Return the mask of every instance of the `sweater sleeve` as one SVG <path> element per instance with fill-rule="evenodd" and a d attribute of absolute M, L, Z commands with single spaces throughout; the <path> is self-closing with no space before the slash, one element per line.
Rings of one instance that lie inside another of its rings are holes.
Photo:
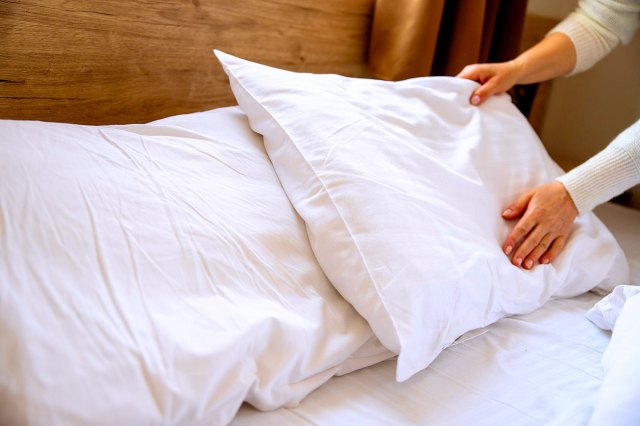
<path fill-rule="evenodd" d="M 590 211 L 596 206 L 609 200 L 635 185 L 640 184 L 640 119 L 614 139 L 609 146 L 586 162 L 557 179 L 565 186 L 581 215 Z"/>
<path fill-rule="evenodd" d="M 567 35 L 572 41 L 576 50 L 576 64 L 570 75 L 576 74 L 589 68 L 605 56 L 621 42 L 625 44 L 629 43 L 639 25 L 640 5 L 640 0 L 580 0 L 577 9 L 549 32 L 561 32 Z"/>

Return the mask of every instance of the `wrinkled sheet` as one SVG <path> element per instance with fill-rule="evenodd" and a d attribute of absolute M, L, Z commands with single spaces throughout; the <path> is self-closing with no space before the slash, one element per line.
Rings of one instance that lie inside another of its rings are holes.
<path fill-rule="evenodd" d="M 594 425 L 635 425 L 638 413 L 637 389 L 640 379 L 637 374 L 640 356 L 639 311 L 629 309 L 625 322 L 632 325 L 617 339 L 599 328 L 584 316 L 602 297 L 596 294 L 588 293 L 574 298 L 552 300 L 533 313 L 503 319 L 487 327 L 468 333 L 442 352 L 432 365 L 405 383 L 394 382 L 395 361 L 387 361 L 342 377 L 333 378 L 295 408 L 262 413 L 244 405 L 232 424 L 237 426 L 260 425 L 282 425 L 420 424 L 433 426 L 500 425 L 533 425 L 582 426 L 588 424 L 596 406 L 599 413 L 594 416 Z M 606 203 L 595 212 L 611 230 L 626 254 L 631 265 L 640 264 L 640 211 Z M 617 407 L 632 411 L 626 422 L 615 415 Z M 632 267 L 632 281 L 639 276 Z M 606 350 L 604 369 L 601 361 Z"/>
<path fill-rule="evenodd" d="M 333 378 L 307 397 L 298 407 L 263 413 L 243 405 L 232 426 L 311 425 L 341 426 L 367 424 L 449 426 L 493 426 L 497 425 L 530 426 L 550 425 L 565 426 L 585 426 L 589 421 L 603 376 L 601 357 L 609 341 L 609 335 L 584 318 L 584 313 L 600 298 L 592 292 L 574 298 L 553 300 L 531 314 L 509 317 L 463 336 L 455 343 L 443 351 L 429 367 L 405 382 L 399 383 L 394 380 L 395 361 L 386 361 L 345 376 Z"/>
<path fill-rule="evenodd" d="M 605 374 L 596 402 L 593 416 L 590 423 L 593 426 L 634 426 L 640 424 L 640 289 L 640 232 L 640 212 L 610 203 L 597 208 L 596 213 L 605 221 L 616 236 L 629 260 L 631 276 L 629 286 L 620 286 L 601 300 L 589 311 L 588 316 L 593 322 L 605 330 L 613 330 L 611 341 L 602 358 L 602 364 Z"/>
<path fill-rule="evenodd" d="M 635 294 L 626 300 L 615 323 L 611 340 L 603 357 L 603 366 L 606 372 L 598 397 L 593 416 L 590 423 L 593 426 L 605 426 L 609 425 L 624 426 L 635 426 L 640 425 L 640 294 Z"/>
<path fill-rule="evenodd" d="M 627 301 L 635 295 L 640 293 L 640 285 L 619 285 L 610 293 L 604 297 L 586 313 L 586 317 L 596 325 L 604 330 L 612 331 Z"/>
<path fill-rule="evenodd" d="M 587 316 L 592 322 L 605 330 L 613 330 L 611 341 L 604 354 L 602 360 L 605 376 L 599 392 L 591 422 L 591 426 L 634 426 L 640 424 L 640 247 L 640 212 L 610 203 L 596 209 L 597 214 L 607 223 L 616 236 L 628 258 L 631 272 L 630 285 L 618 286 L 588 311 Z"/>

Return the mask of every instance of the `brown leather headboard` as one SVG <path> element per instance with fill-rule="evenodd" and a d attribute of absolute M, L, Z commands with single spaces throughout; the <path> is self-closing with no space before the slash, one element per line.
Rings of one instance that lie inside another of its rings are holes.
<path fill-rule="evenodd" d="M 366 57 L 374 0 L 99 0 L 0 0 L 0 119 L 28 119 L 93 124 L 144 122 L 175 114 L 204 110 L 235 103 L 225 75 L 211 52 L 214 48 L 251 60 L 292 70 L 342 74 L 352 76 L 367 76 Z"/>

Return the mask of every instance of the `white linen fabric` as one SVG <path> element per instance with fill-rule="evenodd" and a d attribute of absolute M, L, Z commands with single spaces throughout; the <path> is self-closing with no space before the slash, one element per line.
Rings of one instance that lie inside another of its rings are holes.
<path fill-rule="evenodd" d="M 0 121 L 0 424 L 191 424 L 225 424 L 231 420 L 244 399 L 262 410 L 295 404 L 347 364 L 349 370 L 370 363 L 368 358 L 347 359 L 363 346 L 371 356 L 372 330 L 328 282 L 311 251 L 303 223 L 286 198 L 262 145 L 261 138 L 250 130 L 246 118 L 237 107 L 166 119 L 151 124 L 97 127 L 36 122 Z"/>
<path fill-rule="evenodd" d="M 332 284 L 368 321 L 383 344 L 399 356 L 396 376 L 401 382 L 430 364 L 441 351 L 466 331 L 487 325 L 507 315 L 532 312 L 553 296 L 572 297 L 599 285 L 610 287 L 628 282 L 628 265 L 615 239 L 593 214 L 578 219 L 564 251 L 554 263 L 526 271 L 511 265 L 499 246 L 512 226 L 501 219 L 500 213 L 506 204 L 524 191 L 561 174 L 560 168 L 551 160 L 527 122 L 505 95 L 492 98 L 480 107 L 471 106 L 467 99 L 477 83 L 453 78 L 421 78 L 398 82 L 390 82 L 288 72 L 245 61 L 217 51 L 239 104 L 249 118 L 252 128 L 264 136 L 265 146 L 289 198 L 306 223 L 313 250 Z"/>
<path fill-rule="evenodd" d="M 602 358 L 605 375 L 598 396 L 590 425 L 595 426 L 615 425 L 628 426 L 640 424 L 640 365 L 640 326 L 640 211 L 609 203 L 596 209 L 596 213 L 608 224 L 627 256 L 631 269 L 631 286 L 627 285 L 619 286 L 592 307 L 586 314 L 587 318 L 604 330 L 613 330 L 611 341 Z"/>
<path fill-rule="evenodd" d="M 607 295 L 590 309 L 586 314 L 587 318 L 596 325 L 604 330 L 614 330 L 616 322 L 627 300 L 640 293 L 640 286 L 634 285 L 619 285 L 611 293 Z"/>
<path fill-rule="evenodd" d="M 640 425 L 640 294 L 635 294 L 627 299 L 614 326 L 611 340 L 602 359 L 605 375 L 590 423 L 591 426 L 606 426 L 610 425 L 623 426 L 635 426 Z"/>
<path fill-rule="evenodd" d="M 592 307 L 586 314 L 587 318 L 603 329 L 613 331 L 611 341 L 601 359 L 605 374 L 596 402 L 590 425 L 595 426 L 613 425 L 628 426 L 640 424 L 640 365 L 638 361 L 640 357 L 640 276 L 640 211 L 609 203 L 596 208 L 596 213 L 609 227 L 616 237 L 628 258 L 631 269 L 630 281 L 633 285 L 618 286 L 609 294 Z"/>
<path fill-rule="evenodd" d="M 242 406 L 232 426 L 330 425 L 335 426 L 368 425 L 488 426 L 504 425 L 515 426 L 585 426 L 589 422 L 604 374 L 600 361 L 609 341 L 609 334 L 592 325 L 583 314 L 600 297 L 590 292 L 573 298 L 552 300 L 533 313 L 504 318 L 484 328 L 466 334 L 442 352 L 431 365 L 403 383 L 394 382 L 396 362 L 386 361 L 341 377 L 335 377 L 303 400 L 299 406 L 261 413 L 249 406 Z"/>
<path fill-rule="evenodd" d="M 598 400 L 602 411 L 604 399 L 597 394 L 606 389 L 607 380 L 601 361 L 612 336 L 585 319 L 585 312 L 601 298 L 592 291 L 573 298 L 551 300 L 534 312 L 502 319 L 491 325 L 465 334 L 440 354 L 430 366 L 402 384 L 393 381 L 396 363 L 392 361 L 383 362 L 342 377 L 335 377 L 310 395 L 295 408 L 283 408 L 268 413 L 258 412 L 250 406 L 242 406 L 232 426 L 309 425 L 327 424 L 334 426 L 361 424 L 416 424 L 434 426 L 502 425 L 519 426 L 527 425 L 582 426 L 588 424 Z M 596 213 L 610 229 L 628 255 L 629 262 L 640 261 L 640 211 L 607 203 L 596 208 Z M 628 376 L 619 389 L 627 390 L 640 381 Z M 635 366 L 620 365 L 620 369 L 632 373 Z M 635 348 L 630 348 L 629 356 L 637 363 L 638 355 L 633 355 Z M 613 418 L 605 425 L 614 425 Z M 623 404 L 629 397 L 618 400 Z M 615 368 L 618 364 L 611 363 L 610 368 Z"/>

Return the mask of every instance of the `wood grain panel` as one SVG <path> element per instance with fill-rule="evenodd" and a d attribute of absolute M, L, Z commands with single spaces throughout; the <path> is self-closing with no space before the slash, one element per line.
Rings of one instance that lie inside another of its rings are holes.
<path fill-rule="evenodd" d="M 143 122 L 171 115 L 235 104 L 227 79 L 212 53 L 214 48 L 248 59 L 292 70 L 360 76 L 367 76 L 366 51 L 374 0 L 165 0 L 145 1 L 103 0 L 0 0 L 0 118 L 44 120 L 92 124 Z"/>

